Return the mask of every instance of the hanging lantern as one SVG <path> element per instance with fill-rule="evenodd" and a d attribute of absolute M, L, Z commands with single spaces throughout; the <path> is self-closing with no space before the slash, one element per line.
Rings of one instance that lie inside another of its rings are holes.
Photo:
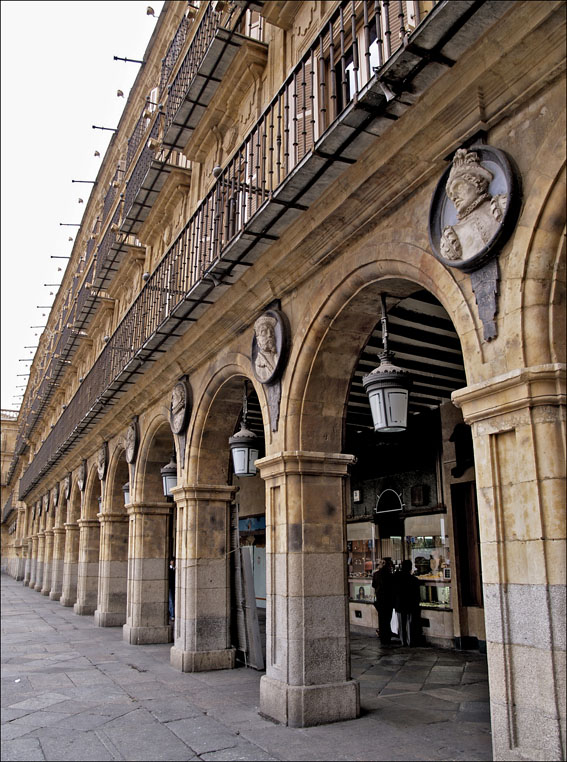
<path fill-rule="evenodd" d="M 252 476 L 256 475 L 257 471 L 255 461 L 259 456 L 258 437 L 251 431 L 247 427 L 246 416 L 247 418 L 247 404 L 246 381 L 245 384 L 243 402 L 243 411 L 240 431 L 229 438 L 229 444 L 232 454 L 234 473 L 238 477 Z"/>
<path fill-rule="evenodd" d="M 382 329 L 383 351 L 380 355 L 380 364 L 368 375 L 362 378 L 362 382 L 369 399 L 375 431 L 387 433 L 405 431 L 407 427 L 407 419 L 409 392 L 412 381 L 408 371 L 393 364 L 394 354 L 388 350 L 388 335 L 385 299 L 382 294 Z"/>
<path fill-rule="evenodd" d="M 165 497 L 172 500 L 172 489 L 177 486 L 177 466 L 175 457 L 175 453 L 172 453 L 170 457 L 170 461 L 167 465 L 160 469 L 163 483 L 163 492 Z"/>
<path fill-rule="evenodd" d="M 124 504 L 125 506 L 129 504 L 130 502 L 130 490 L 129 481 L 122 486 L 122 489 L 124 497 Z"/>

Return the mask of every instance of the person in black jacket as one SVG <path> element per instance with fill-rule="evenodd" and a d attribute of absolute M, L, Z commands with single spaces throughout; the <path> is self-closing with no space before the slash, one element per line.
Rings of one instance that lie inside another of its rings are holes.
<path fill-rule="evenodd" d="M 411 573 L 413 564 L 411 560 L 407 559 L 402 561 L 401 570 L 393 574 L 394 602 L 398 620 L 398 633 L 403 646 L 414 646 L 419 644 L 420 636 L 420 581 Z"/>
<path fill-rule="evenodd" d="M 390 646 L 392 635 L 390 624 L 394 605 L 393 574 L 393 563 L 391 558 L 388 557 L 381 560 L 372 578 L 372 585 L 375 591 L 375 595 L 376 599 L 374 604 L 378 614 L 378 633 L 381 644 Z"/>

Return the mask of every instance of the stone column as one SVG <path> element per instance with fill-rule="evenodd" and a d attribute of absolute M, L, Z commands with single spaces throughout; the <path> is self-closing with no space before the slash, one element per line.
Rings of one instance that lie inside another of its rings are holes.
<path fill-rule="evenodd" d="M 35 589 L 36 579 L 37 566 L 38 562 L 38 545 L 39 539 L 38 534 L 34 534 L 31 539 L 31 564 L 29 584 L 30 589 Z"/>
<path fill-rule="evenodd" d="M 18 582 L 24 580 L 26 559 L 25 556 L 25 545 L 20 539 L 16 544 L 17 560 L 17 564 L 15 578 Z"/>
<path fill-rule="evenodd" d="M 62 594 L 64 562 L 65 542 L 65 529 L 62 527 L 55 527 L 53 532 L 52 576 L 51 589 L 49 596 L 51 600 L 60 600 Z"/>
<path fill-rule="evenodd" d="M 28 538 L 24 541 L 25 555 L 25 564 L 24 577 L 23 582 L 24 586 L 29 586 L 30 582 L 32 567 L 32 538 Z"/>
<path fill-rule="evenodd" d="M 235 649 L 230 646 L 230 578 L 227 553 L 230 547 L 230 533 L 229 511 L 235 488 L 228 486 L 201 485 L 190 487 L 179 487 L 173 490 L 178 510 L 177 533 L 175 639 L 170 658 L 172 666 L 186 672 L 233 668 L 235 663 Z"/>
<path fill-rule="evenodd" d="M 472 426 L 477 484 L 494 760 L 564 760 L 565 740 L 565 677 L 566 673 L 565 600 L 565 365 L 543 365 L 514 371 L 453 393 L 453 402 L 463 409 L 464 420 Z"/>
<path fill-rule="evenodd" d="M 45 547 L 45 531 L 43 530 L 38 533 L 37 557 L 34 590 L 41 591 L 43 584 L 44 561 Z"/>
<path fill-rule="evenodd" d="M 276 454 L 256 461 L 266 485 L 266 565 L 267 569 L 266 656 L 266 675 L 262 677 L 260 687 L 260 709 L 263 714 L 290 726 L 301 727 L 355 718 L 359 713 L 359 683 L 351 679 L 346 560 L 346 505 L 348 497 L 348 467 L 355 459 L 350 455 L 295 451 Z"/>
<path fill-rule="evenodd" d="M 63 605 L 68 607 L 74 605 L 77 599 L 77 577 L 79 546 L 79 528 L 77 523 L 73 522 L 69 522 L 64 524 L 66 534 L 65 539 L 65 544 L 63 574 L 62 591 L 61 597 L 59 602 Z"/>
<path fill-rule="evenodd" d="M 123 631 L 123 639 L 133 645 L 171 642 L 172 636 L 168 613 L 168 536 L 171 508 L 171 503 L 131 503 L 128 509 L 129 523 L 127 618 Z"/>
<path fill-rule="evenodd" d="M 52 571 L 53 538 L 54 536 L 53 529 L 45 530 L 44 568 L 43 579 L 43 585 L 41 589 L 42 595 L 49 595 L 51 591 Z"/>
<path fill-rule="evenodd" d="M 100 524 L 98 518 L 93 519 L 79 519 L 78 523 L 80 530 L 77 575 L 77 598 L 74 608 L 74 612 L 79 615 L 92 615 L 96 609 L 98 596 L 99 559 L 100 545 Z"/>
<path fill-rule="evenodd" d="M 99 517 L 100 523 L 100 553 L 98 602 L 97 609 L 94 614 L 94 621 L 97 626 L 120 626 L 126 624 L 128 560 L 128 535 L 129 523 L 127 515 L 123 513 L 100 513 Z"/>

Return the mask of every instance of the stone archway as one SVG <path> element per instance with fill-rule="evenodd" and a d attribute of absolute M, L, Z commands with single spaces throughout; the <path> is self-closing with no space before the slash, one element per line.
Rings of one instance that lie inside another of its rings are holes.
<path fill-rule="evenodd" d="M 60 601 L 61 605 L 73 607 L 77 599 L 77 582 L 79 551 L 79 521 L 81 514 L 81 495 L 76 476 L 72 478 L 70 498 L 67 502 L 67 513 L 64 525 L 65 536 L 62 591 Z"/>
<path fill-rule="evenodd" d="M 169 462 L 171 454 L 175 452 L 175 444 L 169 423 L 164 413 L 159 413 L 146 423 L 136 463 L 133 469 L 134 478 L 130 480 L 130 503 L 127 508 L 129 520 L 128 539 L 128 570 L 127 615 L 123 639 L 134 645 L 171 642 L 173 629 L 169 623 L 168 604 L 168 561 L 171 529 L 173 520 L 173 503 L 166 500 L 163 491 L 160 469 Z M 119 490 L 116 483 L 114 489 Z"/>
<path fill-rule="evenodd" d="M 100 524 L 98 516 L 101 506 L 101 486 L 96 467 L 92 466 L 88 471 L 81 509 L 81 516 L 78 521 L 80 533 L 77 578 L 77 600 L 74 606 L 75 613 L 81 615 L 93 615 L 97 606 L 99 582 L 100 534 Z"/>
<path fill-rule="evenodd" d="M 231 668 L 235 666 L 235 651 L 231 644 L 230 625 L 231 618 L 229 553 L 230 543 L 230 512 L 236 488 L 229 483 L 230 459 L 228 440 L 233 434 L 242 408 L 243 383 L 249 372 L 249 363 L 238 355 L 213 373 L 206 386 L 197 396 L 189 432 L 188 453 L 183 482 L 174 491 L 178 512 L 178 538 L 177 579 L 179 604 L 176 610 L 175 643 L 171 652 L 171 664 L 184 672 Z"/>
<path fill-rule="evenodd" d="M 270 527 L 278 552 L 268 559 L 268 575 L 275 579 L 273 608 L 279 616 L 268 624 L 267 672 L 261 683 L 261 709 L 265 714 L 290 725 L 304 726 L 354 717 L 359 713 L 358 685 L 350 677 L 345 551 L 346 547 L 346 511 L 349 500 L 349 469 L 355 458 L 344 450 L 343 434 L 349 388 L 355 363 L 380 317 L 380 294 L 384 292 L 399 300 L 424 287 L 436 294 L 455 320 L 467 348 L 465 364 L 480 353 L 474 319 L 454 278 L 421 248 L 396 241 L 396 259 L 377 260 L 377 246 L 369 241 L 356 252 L 356 269 L 343 276 L 315 307 L 311 322 L 303 334 L 294 338 L 287 385 L 284 394 L 285 450 L 270 454 L 258 464 L 267 483 L 267 513 L 275 523 Z"/>
<path fill-rule="evenodd" d="M 104 492 L 100 517 L 100 551 L 98 605 L 93 617 L 97 626 L 120 626 L 126 624 L 128 555 L 128 516 L 125 508 L 123 487 L 129 480 L 129 471 L 124 454 L 124 449 L 120 444 L 112 452 L 104 485 Z"/>

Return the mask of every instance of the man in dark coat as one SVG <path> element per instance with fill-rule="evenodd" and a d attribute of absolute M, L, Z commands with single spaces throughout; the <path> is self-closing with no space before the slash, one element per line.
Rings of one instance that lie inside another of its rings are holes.
<path fill-rule="evenodd" d="M 403 646 L 417 646 L 420 638 L 420 582 L 412 573 L 412 561 L 407 559 L 402 562 L 401 569 L 393 575 L 394 603 L 398 620 L 398 633 Z"/>
<path fill-rule="evenodd" d="M 376 600 L 374 604 L 378 614 L 378 632 L 381 644 L 386 645 L 390 645 L 392 636 L 390 625 L 394 603 L 393 576 L 393 563 L 391 558 L 385 558 L 380 561 L 377 569 L 374 573 L 372 579 L 372 585 L 375 591 Z"/>

